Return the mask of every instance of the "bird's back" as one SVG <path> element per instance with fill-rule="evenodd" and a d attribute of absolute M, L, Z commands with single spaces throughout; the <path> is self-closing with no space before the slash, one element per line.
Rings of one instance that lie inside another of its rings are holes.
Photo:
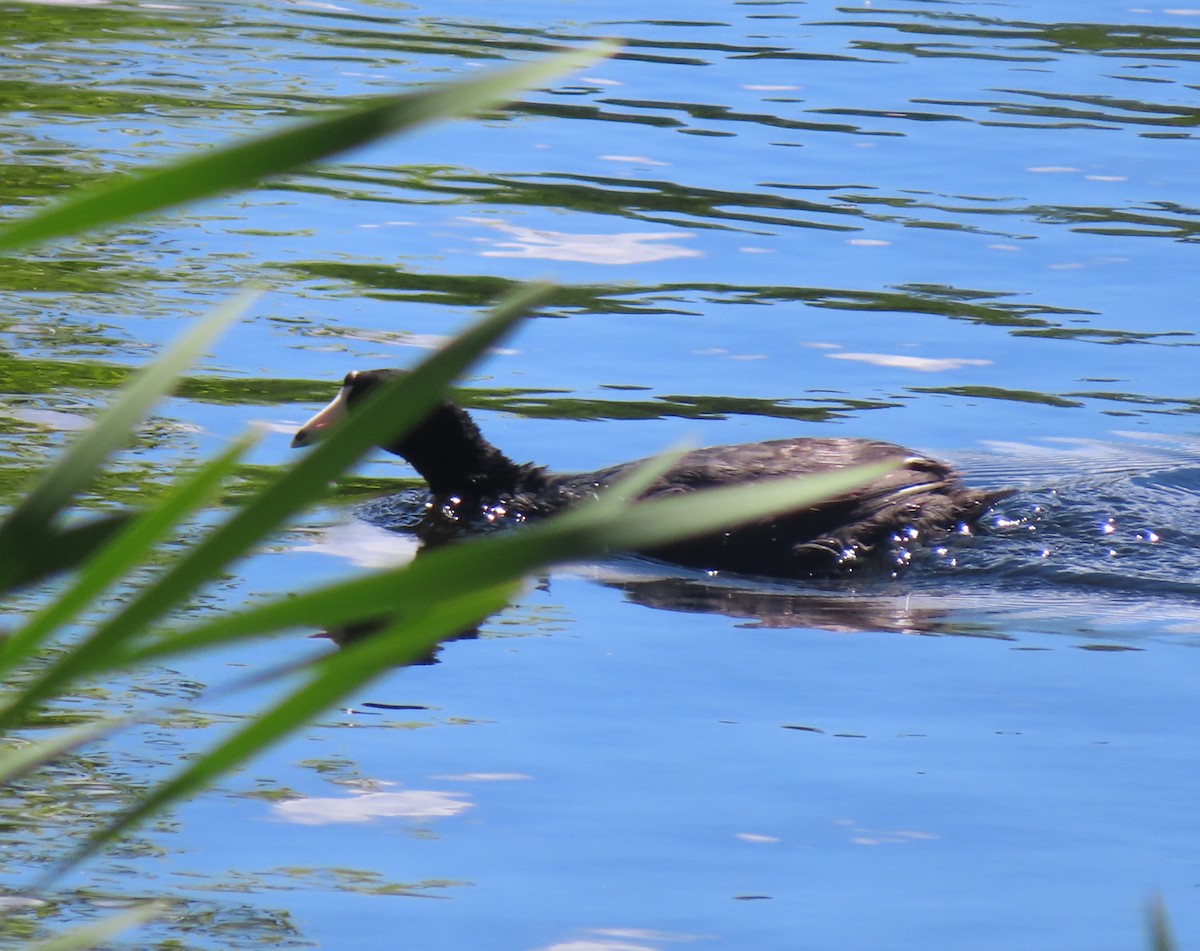
<path fill-rule="evenodd" d="M 825 473 L 889 460 L 897 462 L 893 469 L 860 486 L 838 493 L 825 501 L 746 526 L 660 549 L 650 554 L 699 567 L 731 567 L 735 570 L 799 576 L 836 570 L 895 540 L 901 542 L 952 530 L 977 519 L 1002 493 L 969 488 L 950 465 L 894 444 L 872 440 L 835 438 L 797 438 L 700 449 L 685 454 L 643 494 L 650 498 L 692 491 Z M 608 484 L 640 464 L 636 462 L 589 474 L 586 489 Z"/>

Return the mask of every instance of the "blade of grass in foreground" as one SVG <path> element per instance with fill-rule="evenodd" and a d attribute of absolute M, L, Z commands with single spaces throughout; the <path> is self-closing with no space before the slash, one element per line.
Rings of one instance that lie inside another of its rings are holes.
<path fill-rule="evenodd" d="M 52 533 L 51 523 L 70 503 L 78 492 L 91 481 L 108 456 L 127 441 L 134 426 L 143 419 L 152 405 L 175 385 L 181 372 L 203 352 L 227 326 L 244 312 L 254 296 L 254 292 L 242 292 L 200 321 L 152 363 L 137 374 L 92 426 L 66 449 L 0 524 L 0 589 L 4 588 L 15 569 L 5 569 L 3 565 L 19 565 L 30 557 L 30 547 L 37 547 L 38 540 Z"/>
<path fill-rule="evenodd" d="M 0 651 L 0 672 L 18 663 L 38 648 L 47 637 L 99 601 L 100 596 L 112 586 L 144 565 L 155 548 L 177 530 L 188 517 L 213 500 L 249 448 L 257 441 L 259 433 L 251 432 L 232 443 L 229 447 L 188 476 L 176 480 L 162 498 L 155 500 L 133 520 L 82 569 L 75 581 L 5 640 Z M 90 667 L 92 656 L 106 647 L 98 631 L 90 637 L 73 645 L 71 651 L 63 656 L 57 669 L 60 678 Z"/>
<path fill-rule="evenodd" d="M 161 660 L 243 638 L 255 637 L 290 627 L 337 627 L 377 616 L 418 611 L 469 590 L 515 580 L 551 563 L 640 549 L 677 541 L 813 504 L 885 473 L 894 466 L 882 463 L 793 480 L 784 479 L 653 499 L 614 508 L 605 492 L 597 502 L 584 504 L 552 518 L 425 552 L 411 564 L 265 604 L 238 614 L 222 616 L 138 647 L 113 660 L 121 667 Z M 628 478 L 642 480 L 637 471 Z"/>
<path fill-rule="evenodd" d="M 64 654 L 0 708 L 0 728 L 10 727 L 69 682 L 111 668 L 119 644 L 138 637 L 148 625 L 185 600 L 295 513 L 326 493 L 330 483 L 371 448 L 394 438 L 406 427 L 422 419 L 447 385 L 530 308 L 544 300 L 552 288 L 537 284 L 511 292 L 483 319 L 407 374 L 380 388 L 363 409 L 334 429 L 329 436 L 203 538 L 190 551 L 136 593 L 94 631 L 90 641 L 105 648 Z"/>
<path fill-rule="evenodd" d="M 619 45 L 605 41 L 432 89 L 374 99 L 366 104 L 228 146 L 204 151 L 182 160 L 92 188 L 0 230 L 0 252 L 86 231 L 211 195 L 248 186 L 268 176 L 278 174 L 329 157 L 381 137 L 437 119 L 467 115 L 504 102 L 518 92 L 615 53 Z"/>
<path fill-rule="evenodd" d="M 51 526 L 36 547 L 28 546 L 20 563 L 7 563 L 0 572 L 3 578 L 0 590 L 7 590 L 30 585 L 52 575 L 74 568 L 96 551 L 100 549 L 130 521 L 134 514 L 125 510 L 91 517 L 62 527 Z"/>
<path fill-rule="evenodd" d="M 122 717 L 105 719 L 79 725 L 62 731 L 52 738 L 29 743 L 21 747 L 7 750 L 0 754 L 0 786 L 7 785 L 22 776 L 58 759 L 65 753 L 107 735 L 127 723 L 127 719 Z"/>
<path fill-rule="evenodd" d="M 110 916 L 46 940 L 25 947 L 25 951 L 85 951 L 107 945 L 108 939 L 120 933 L 150 920 L 166 911 L 166 906 L 162 903 L 150 902 Z"/>

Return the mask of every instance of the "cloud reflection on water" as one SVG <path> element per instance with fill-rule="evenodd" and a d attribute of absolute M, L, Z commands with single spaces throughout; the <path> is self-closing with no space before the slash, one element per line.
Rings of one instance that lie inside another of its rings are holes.
<path fill-rule="evenodd" d="M 702 251 L 673 244 L 659 243 L 670 239 L 689 238 L 694 236 L 687 232 L 620 232 L 605 234 L 575 234 L 525 227 L 498 220 L 471 217 L 460 219 L 466 222 L 483 225 L 511 236 L 512 241 L 492 241 L 493 249 L 480 252 L 485 257 L 529 258 L 611 265 L 647 263 L 678 258 L 702 256 Z"/>
<path fill-rule="evenodd" d="M 431 790 L 408 790 L 397 792 L 370 792 L 347 797 L 310 797 L 294 799 L 274 804 L 271 808 L 274 815 L 286 821 L 306 825 L 320 825 L 336 823 L 359 823 L 381 818 L 403 817 L 424 819 L 450 817 L 471 808 L 474 804 L 466 800 L 466 793 Z"/>

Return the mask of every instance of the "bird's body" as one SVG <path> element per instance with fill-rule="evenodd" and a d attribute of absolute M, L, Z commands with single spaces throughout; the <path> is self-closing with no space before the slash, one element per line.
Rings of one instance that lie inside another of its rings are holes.
<path fill-rule="evenodd" d="M 699 568 L 792 577 L 845 571 L 881 550 L 971 525 L 998 498 L 1008 493 L 968 488 L 951 466 L 894 444 L 872 440 L 841 438 L 796 438 L 699 449 L 684 454 L 642 494 L 648 498 L 709 488 L 791 478 L 892 459 L 896 467 L 866 484 L 799 510 L 644 553 Z M 383 447 L 407 459 L 429 484 L 428 518 L 464 527 L 540 517 L 592 497 L 640 463 L 635 461 L 584 474 L 555 474 L 541 466 L 515 463 L 489 443 L 464 409 L 445 400 L 396 444 Z M 349 373 L 336 399 L 298 432 L 292 445 L 303 445 L 396 370 Z"/>

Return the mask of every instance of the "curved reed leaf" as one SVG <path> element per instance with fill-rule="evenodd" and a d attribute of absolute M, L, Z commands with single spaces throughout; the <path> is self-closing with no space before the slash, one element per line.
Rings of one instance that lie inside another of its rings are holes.
<path fill-rule="evenodd" d="M 0 753 L 0 785 L 7 784 L 55 760 L 65 753 L 112 733 L 129 722 L 127 718 L 114 717 L 81 724 L 59 732 L 52 738 L 29 743 L 23 746 L 6 750 Z"/>
<path fill-rule="evenodd" d="M 189 476 L 176 479 L 164 496 L 127 523 L 123 531 L 101 548 L 79 574 L 75 581 L 5 640 L 0 651 L 0 671 L 10 668 L 39 647 L 46 638 L 96 603 L 111 586 L 144 565 L 156 546 L 171 535 L 188 517 L 213 500 L 246 452 L 258 439 L 259 433 L 251 432 L 236 440 L 224 451 L 206 463 Z M 97 634 L 76 643 L 60 661 L 58 675 L 84 676 L 89 672 L 92 657 L 104 650 L 104 641 Z M 38 698 L 26 690 L 30 703 Z"/>
<path fill-rule="evenodd" d="M 133 512 L 122 511 L 93 517 L 63 527 L 49 526 L 36 545 L 27 546 L 20 561 L 9 560 L 0 564 L 0 591 L 6 591 L 38 582 L 50 576 L 76 567 L 105 545 L 133 518 Z"/>
<path fill-rule="evenodd" d="M 107 941 L 114 936 L 165 913 L 167 906 L 159 902 L 149 902 L 64 933 L 49 939 L 26 946 L 25 951 L 81 951 L 108 946 Z"/>
<path fill-rule="evenodd" d="M 294 627 L 336 627 L 376 617 L 423 611 L 471 590 L 516 580 L 550 564 L 679 541 L 817 502 L 879 476 L 893 467 L 885 462 L 814 476 L 708 490 L 614 506 L 607 494 L 553 518 L 425 552 L 410 564 L 269 602 L 236 614 L 221 616 L 132 649 L 112 661 L 122 667 L 158 661 L 216 645 Z M 654 460 L 647 464 L 651 472 L 658 466 Z M 629 479 L 641 479 L 636 471 Z"/>

